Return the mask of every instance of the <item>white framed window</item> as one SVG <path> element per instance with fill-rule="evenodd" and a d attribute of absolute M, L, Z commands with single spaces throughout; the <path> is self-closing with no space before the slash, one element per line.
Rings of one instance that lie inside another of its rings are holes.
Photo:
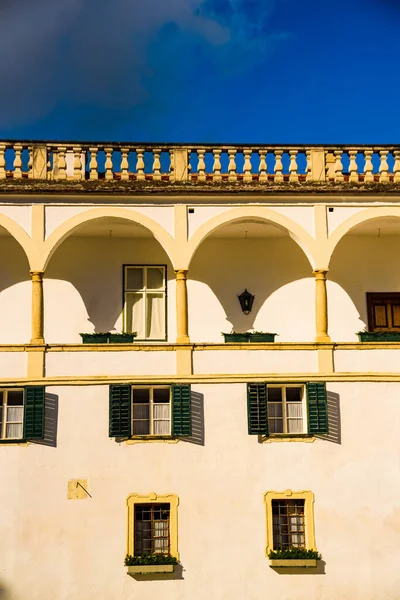
<path fill-rule="evenodd" d="M 124 332 L 137 332 L 137 340 L 166 340 L 166 265 L 124 265 Z"/>
<path fill-rule="evenodd" d="M 302 434 L 307 433 L 307 411 L 305 390 L 305 386 L 297 384 L 280 385 L 268 384 L 267 389 L 267 404 L 268 426 L 269 434 Z"/>
<path fill-rule="evenodd" d="M 171 389 L 167 386 L 132 386 L 132 436 L 167 436 L 171 435 Z"/>
<path fill-rule="evenodd" d="M 11 439 L 23 439 L 24 400 L 24 389 L 5 389 L 0 391 L 0 440 Z"/>

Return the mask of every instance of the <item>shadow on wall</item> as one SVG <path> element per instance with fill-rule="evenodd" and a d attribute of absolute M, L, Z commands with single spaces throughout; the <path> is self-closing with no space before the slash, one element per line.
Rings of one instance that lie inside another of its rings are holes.
<path fill-rule="evenodd" d="M 0 582 L 0 600 L 11 600 L 12 596 L 11 595 L 7 588 Z M 14 598 L 16 597 L 14 596 L 12 597 Z"/>
<path fill-rule="evenodd" d="M 123 264 L 167 264 L 167 274 L 170 279 L 175 279 L 174 272 L 165 252 L 157 241 L 152 239 L 117 238 L 72 236 L 59 247 L 50 261 L 45 280 L 50 280 L 48 297 L 53 296 L 52 303 L 56 302 L 59 295 L 57 288 L 57 280 L 68 282 L 77 290 L 86 310 L 87 323 L 80 326 L 79 332 L 100 332 L 115 331 L 116 324 L 121 316 L 123 305 Z M 77 295 L 68 291 L 68 295 L 74 304 L 73 309 L 78 320 L 84 321 L 82 306 L 79 306 Z M 52 309 L 48 304 L 45 308 L 50 329 L 57 328 L 57 323 L 52 318 Z M 76 321 L 70 322 L 69 327 L 77 327 Z M 51 288 L 55 291 L 50 295 Z"/>
<path fill-rule="evenodd" d="M 134 579 L 138 581 L 154 581 L 177 580 L 184 580 L 183 573 L 183 566 L 179 563 L 175 568 L 173 573 L 154 573 L 144 574 L 134 573 L 136 574 L 130 573 L 129 575 Z M 0 599 L 1 600 L 1 595 Z"/>
<path fill-rule="evenodd" d="M 340 404 L 340 398 L 339 394 L 333 392 L 327 391 L 327 402 L 328 424 L 328 429 L 329 433 L 326 435 L 321 435 L 315 436 L 320 439 L 337 444 L 341 444 L 341 427 Z"/>
<path fill-rule="evenodd" d="M 44 420 L 44 440 L 36 440 L 31 443 L 53 447 L 57 447 L 58 412 L 59 400 L 58 395 L 49 393 L 46 392 L 45 397 Z"/>
<path fill-rule="evenodd" d="M 31 315 L 30 310 L 31 299 L 30 292 L 31 292 L 30 285 L 31 280 L 29 263 L 24 252 L 18 243 L 8 235 L 6 236 L 0 235 L 0 253 L 2 260 L 0 271 L 0 315 L 2 315 L 0 322 L 0 343 L 25 343 L 29 340 Z M 26 286 L 19 286 L 19 284 L 26 282 Z M 15 290 L 11 290 L 15 285 Z M 0 230 L 4 231 L 2 227 Z"/>
<path fill-rule="evenodd" d="M 280 288 L 292 282 L 311 277 L 312 268 L 303 252 L 292 239 L 287 236 L 270 239 L 208 239 L 201 245 L 193 259 L 188 275 L 190 279 L 204 283 L 212 290 L 225 312 L 227 322 L 224 331 L 243 332 L 254 328 L 255 321 L 267 298 Z M 289 295 L 285 297 L 286 317 L 291 320 L 302 319 L 302 308 L 296 297 Z M 246 287 L 255 297 L 252 312 L 247 316 L 242 312 L 237 296 L 243 292 Z M 214 310 L 211 304 L 207 308 L 207 300 L 200 306 L 203 312 L 201 321 L 208 322 L 207 310 Z M 279 333 L 278 315 L 272 331 Z M 257 323 L 257 328 L 266 331 L 262 323 Z M 275 315 L 269 315 L 268 320 L 274 322 Z M 195 320 L 201 317 L 191 314 Z M 195 303 L 189 298 L 190 306 Z M 263 312 L 262 321 L 267 316 Z"/>
<path fill-rule="evenodd" d="M 314 568 L 288 567 L 290 568 L 276 567 L 270 569 L 278 574 L 283 575 L 326 575 L 325 567 L 327 563 L 322 559 L 317 562 L 317 566 Z"/>
<path fill-rule="evenodd" d="M 180 438 L 183 440 L 190 443 L 203 446 L 205 445 L 205 437 L 204 414 L 204 395 L 200 393 L 195 392 L 191 391 L 191 400 L 192 432 L 191 436 Z"/>

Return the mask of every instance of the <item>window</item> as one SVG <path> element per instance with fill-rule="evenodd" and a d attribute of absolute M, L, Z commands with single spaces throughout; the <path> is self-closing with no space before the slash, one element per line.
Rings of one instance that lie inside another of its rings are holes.
<path fill-rule="evenodd" d="M 23 389 L 17 390 L 12 389 L 0 391 L 0 439 L 23 439 L 23 434 L 24 401 L 24 393 Z"/>
<path fill-rule="evenodd" d="M 192 432 L 191 415 L 191 386 L 174 384 L 169 386 L 123 385 L 111 385 L 109 392 L 110 411 L 109 416 L 109 437 L 120 437 L 124 438 L 137 437 L 153 438 L 171 436 L 190 436 Z"/>
<path fill-rule="evenodd" d="M 144 553 L 156 554 L 159 553 L 169 554 L 170 550 L 170 503 L 151 503 L 149 504 L 136 504 L 134 510 L 134 528 L 135 534 L 134 547 L 136 555 Z"/>
<path fill-rule="evenodd" d="M 171 412 L 170 387 L 140 387 L 132 386 L 132 435 L 170 435 L 171 431 Z"/>
<path fill-rule="evenodd" d="M 166 266 L 158 265 L 137 266 L 133 265 L 124 265 L 124 331 L 129 332 L 137 332 L 137 338 L 143 340 L 166 340 Z"/>
<path fill-rule="evenodd" d="M 139 555 L 143 553 L 158 554 L 156 553 L 170 554 L 179 560 L 178 544 L 177 514 L 179 501 L 177 496 L 173 494 L 161 495 L 152 493 L 146 496 L 141 496 L 137 494 L 132 494 L 127 498 L 128 516 L 128 543 L 127 554 L 134 555 Z"/>
<path fill-rule="evenodd" d="M 247 384 L 248 431 L 250 435 L 275 436 L 279 437 L 313 434 L 328 434 L 327 396 L 325 383 L 317 382 L 310 382 L 306 384 L 281 384 L 251 383 Z"/>
<path fill-rule="evenodd" d="M 310 491 L 293 492 L 292 490 L 287 490 L 283 492 L 267 492 L 264 497 L 266 506 L 267 526 L 267 543 L 266 554 L 268 555 L 271 550 L 283 550 L 294 548 L 316 549 L 314 525 L 314 513 L 313 509 L 314 501 L 314 494 Z"/>
<path fill-rule="evenodd" d="M 367 293 L 368 324 L 370 332 L 377 331 L 400 331 L 400 293 Z"/>
<path fill-rule="evenodd" d="M 22 389 L 8 388 L 0 390 L 0 441 L 3 442 L 27 439 L 44 439 L 44 410 L 45 388 L 41 386 L 29 386 Z"/>
<path fill-rule="evenodd" d="M 292 385 L 268 385 L 267 390 L 267 399 L 268 429 L 270 434 L 299 434 L 307 432 L 306 425 L 306 406 L 305 401 L 304 386 Z"/>

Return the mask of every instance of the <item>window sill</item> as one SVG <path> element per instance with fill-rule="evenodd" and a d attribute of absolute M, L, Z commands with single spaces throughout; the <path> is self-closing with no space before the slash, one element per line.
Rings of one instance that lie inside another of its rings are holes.
<path fill-rule="evenodd" d="M 1 439 L 0 441 L 0 445 L 15 446 L 27 446 L 31 443 L 29 441 L 22 439 Z"/>
<path fill-rule="evenodd" d="M 313 568 L 317 567 L 317 559 L 270 559 L 270 567 L 273 568 Z"/>
<path fill-rule="evenodd" d="M 300 442 L 313 443 L 316 439 L 316 437 L 310 434 L 288 435 L 272 434 L 268 436 L 261 436 L 261 443 L 288 442 Z"/>
<path fill-rule="evenodd" d="M 127 567 L 127 574 L 130 575 L 144 574 L 161 573 L 173 573 L 176 565 L 170 564 L 165 565 L 135 565 Z"/>
<path fill-rule="evenodd" d="M 124 440 L 127 445 L 130 445 L 140 443 L 165 443 L 174 444 L 179 442 L 180 440 L 176 438 L 169 436 L 136 436 L 131 438 Z"/>

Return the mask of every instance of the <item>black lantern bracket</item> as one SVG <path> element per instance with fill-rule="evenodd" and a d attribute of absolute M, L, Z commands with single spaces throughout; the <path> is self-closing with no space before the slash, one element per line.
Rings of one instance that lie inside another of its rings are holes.
<path fill-rule="evenodd" d="M 247 315 L 251 312 L 255 296 L 256 295 L 252 295 L 246 288 L 242 294 L 238 295 L 238 297 L 242 311 L 245 315 Z"/>

